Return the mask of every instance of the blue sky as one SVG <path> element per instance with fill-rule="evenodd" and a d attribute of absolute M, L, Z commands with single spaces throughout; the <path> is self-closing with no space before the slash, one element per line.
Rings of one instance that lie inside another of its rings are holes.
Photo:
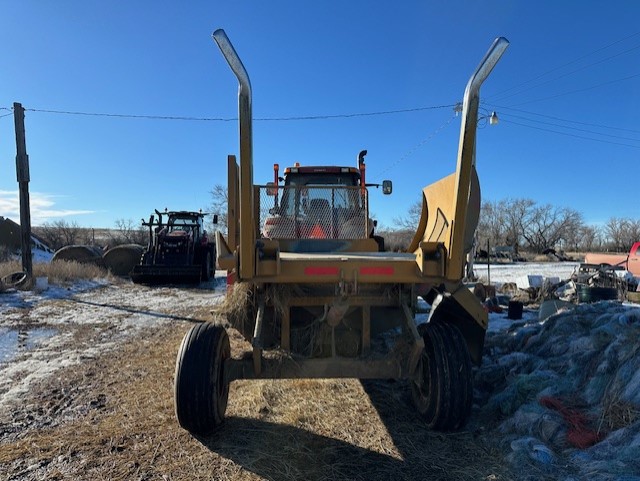
<path fill-rule="evenodd" d="M 179 121 L 55 114 L 35 110 L 231 119 L 237 115 L 237 83 L 210 36 L 214 29 L 224 28 L 247 68 L 253 86 L 255 119 L 366 113 L 439 106 L 448 107 L 403 113 L 316 120 L 254 121 L 254 181 L 261 184 L 272 179 L 272 164 L 354 164 L 359 150 L 368 149 L 368 181 L 393 180 L 395 193 L 389 197 L 372 192 L 372 211 L 386 227 L 420 197 L 420 189 L 454 170 L 460 123 L 450 106 L 461 100 L 468 78 L 496 36 L 508 37 L 510 47 L 480 92 L 485 112 L 497 111 L 501 123 L 478 130 L 477 161 L 484 201 L 523 197 L 581 211 L 588 223 L 602 223 L 612 216 L 638 218 L 636 164 L 640 151 L 640 2 L 632 1 L 410 1 L 402 2 L 346 1 L 306 2 L 294 1 L 138 2 L 0 0 L 3 22 L 0 33 L 0 109 L 21 102 L 26 111 L 26 133 L 31 175 L 30 186 L 33 224 L 60 219 L 88 227 L 113 227 L 118 219 L 137 221 L 157 209 L 207 209 L 213 184 L 226 184 L 226 156 L 239 151 L 236 121 Z M 0 215 L 18 219 L 13 118 L 10 110 L 0 110 Z"/>

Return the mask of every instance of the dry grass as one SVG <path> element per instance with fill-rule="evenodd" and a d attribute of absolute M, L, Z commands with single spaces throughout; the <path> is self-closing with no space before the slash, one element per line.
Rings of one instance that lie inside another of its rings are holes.
<path fill-rule="evenodd" d="M 352 380 L 239 381 L 232 383 L 226 422 L 213 437 L 197 441 L 177 426 L 173 410 L 172 379 L 178 345 L 189 324 L 177 323 L 173 327 L 152 333 L 94 361 L 65 372 L 61 378 L 38 387 L 21 406 L 17 406 L 7 424 L 38 410 L 52 392 L 71 393 L 48 410 L 60 420 L 49 428 L 28 428 L 0 441 L 0 472 L 7 473 L 10 479 L 143 479 L 190 480 L 207 479 L 230 480 L 329 480 L 422 479 L 447 480 L 513 479 L 506 471 L 500 457 L 480 443 L 471 433 L 445 434 L 430 432 L 422 426 L 408 399 L 406 386 L 401 383 L 373 382 L 362 383 Z M 235 353 L 239 336 L 231 335 Z M 84 415 L 69 416 L 71 412 Z"/>
<path fill-rule="evenodd" d="M 118 282 L 116 277 L 111 275 L 107 270 L 98 266 L 91 264 L 86 264 L 69 261 L 59 261 L 51 263 L 33 263 L 33 277 L 47 277 L 50 284 L 68 285 L 79 280 L 107 279 L 111 282 Z M 16 261 L 0 262 L 0 278 L 13 273 L 22 271 L 22 266 L 20 262 Z"/>
<path fill-rule="evenodd" d="M 603 400 L 603 408 L 601 417 L 599 421 L 598 431 L 611 432 L 621 428 L 628 427 L 640 419 L 640 408 L 633 404 L 623 400 L 618 395 L 611 398 Z"/>

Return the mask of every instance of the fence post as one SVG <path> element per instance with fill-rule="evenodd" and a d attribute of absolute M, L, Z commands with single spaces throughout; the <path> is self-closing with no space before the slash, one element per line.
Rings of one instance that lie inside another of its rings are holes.
<path fill-rule="evenodd" d="M 28 185 L 30 180 L 29 167 L 29 161 L 26 148 L 24 117 L 24 109 L 20 103 L 14 102 L 13 106 L 16 141 L 16 167 L 17 179 L 19 186 L 20 210 L 21 241 L 22 261 L 22 268 L 27 273 L 29 286 L 33 285 L 33 273 L 31 243 L 31 229 L 30 210 Z"/>

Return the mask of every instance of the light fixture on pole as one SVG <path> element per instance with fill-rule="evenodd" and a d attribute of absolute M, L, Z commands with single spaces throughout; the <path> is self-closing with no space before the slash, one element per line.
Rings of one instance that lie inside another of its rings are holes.
<path fill-rule="evenodd" d="M 490 125 L 496 125 L 500 122 L 496 111 L 492 111 L 490 114 L 486 109 L 481 109 L 484 111 L 483 114 L 478 116 L 478 127 L 481 128 L 485 126 L 487 120 Z M 454 105 L 453 109 L 456 117 L 462 112 L 463 105 L 460 101 Z M 486 121 L 482 124 L 480 124 L 481 119 L 482 120 Z"/>

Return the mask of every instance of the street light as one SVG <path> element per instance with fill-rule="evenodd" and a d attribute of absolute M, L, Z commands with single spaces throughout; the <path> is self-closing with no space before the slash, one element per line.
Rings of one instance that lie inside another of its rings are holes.
<path fill-rule="evenodd" d="M 482 109 L 483 111 L 482 115 L 478 115 L 478 127 L 481 128 L 485 126 L 487 118 L 490 125 L 496 125 L 500 122 L 497 114 L 494 110 L 490 113 L 486 109 Z M 462 111 L 462 103 L 458 101 L 455 105 L 453 109 L 457 117 Z M 485 120 L 484 124 L 480 125 L 480 120 Z"/>

